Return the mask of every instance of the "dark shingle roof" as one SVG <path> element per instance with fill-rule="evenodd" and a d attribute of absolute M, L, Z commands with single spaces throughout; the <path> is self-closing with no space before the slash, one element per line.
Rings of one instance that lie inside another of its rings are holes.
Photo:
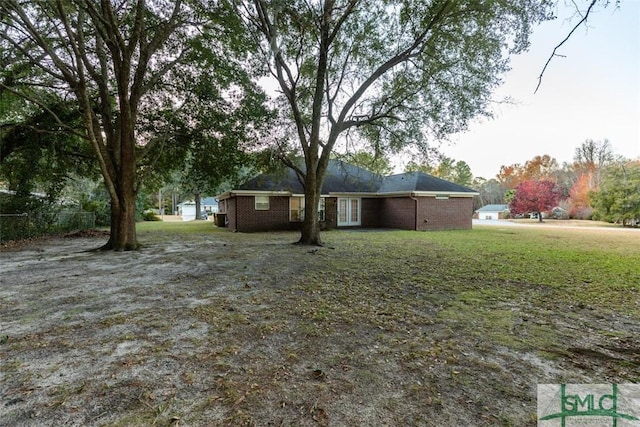
<path fill-rule="evenodd" d="M 475 190 L 420 172 L 412 172 L 383 177 L 359 167 L 336 160 L 330 160 L 322 189 L 322 194 L 337 193 L 383 193 L 416 192 L 441 192 L 464 193 L 475 193 Z M 288 191 L 295 194 L 304 194 L 304 187 L 293 170 L 288 169 L 282 173 L 262 174 L 246 182 L 237 189 L 241 190 L 270 191 Z"/>
<path fill-rule="evenodd" d="M 376 192 L 382 182 L 382 177 L 365 169 L 336 160 L 331 160 L 328 166 L 322 189 L 322 194 L 346 192 Z"/>
<path fill-rule="evenodd" d="M 384 178 L 384 182 L 378 191 L 380 193 L 407 192 L 456 192 L 454 193 L 467 192 L 474 193 L 476 191 L 455 183 L 445 180 L 420 172 L 409 172 L 401 174 L 393 175 Z"/>
<path fill-rule="evenodd" d="M 359 167 L 336 160 L 330 160 L 323 184 L 322 190 L 322 194 L 346 192 L 376 192 L 382 182 L 382 178 L 378 175 Z M 304 193 L 304 188 L 295 172 L 291 169 L 287 168 L 284 172 L 280 173 L 264 174 L 258 176 L 242 184 L 238 189 L 243 190 L 270 191 L 289 191 L 295 194 L 300 194 Z"/>
<path fill-rule="evenodd" d="M 289 191 L 293 193 L 304 193 L 303 186 L 296 174 L 292 169 L 286 169 L 286 171 L 279 173 L 262 174 L 255 177 L 241 185 L 237 188 L 240 190 L 271 191 Z"/>

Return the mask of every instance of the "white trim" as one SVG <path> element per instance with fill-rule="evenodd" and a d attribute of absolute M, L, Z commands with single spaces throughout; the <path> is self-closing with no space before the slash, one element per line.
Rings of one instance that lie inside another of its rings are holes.
<path fill-rule="evenodd" d="M 362 222 L 361 220 L 362 204 L 362 199 L 358 197 L 339 197 L 337 200 L 337 215 L 336 222 L 338 227 L 353 226 L 360 226 Z M 346 221 L 340 221 L 340 205 L 341 201 L 345 201 L 345 213 Z M 354 201 L 358 202 L 357 203 L 356 221 L 352 220 L 353 216 L 352 203 Z"/>
<path fill-rule="evenodd" d="M 292 193 L 288 191 L 266 191 L 244 190 L 235 190 L 230 192 L 230 195 L 242 195 L 242 196 L 246 195 L 251 196 L 251 195 L 256 196 L 256 195 L 261 196 L 290 196 Z"/>
<path fill-rule="evenodd" d="M 247 190 L 232 190 L 234 191 L 229 191 L 216 196 L 215 197 L 216 200 L 222 200 L 230 198 L 236 196 L 290 196 L 293 194 L 288 191 L 269 191 Z"/>
<path fill-rule="evenodd" d="M 456 197 L 472 197 L 480 194 L 477 192 L 455 192 L 433 191 L 416 191 L 411 194 L 416 197 L 425 196 L 447 196 L 451 198 Z"/>
<path fill-rule="evenodd" d="M 400 192 L 368 193 L 355 192 L 351 193 L 343 192 L 330 192 L 329 197 L 354 197 L 373 198 L 396 197 L 431 197 L 438 196 L 461 197 L 472 197 L 480 194 L 477 192 L 457 192 L 435 191 L 404 191 Z"/>
<path fill-rule="evenodd" d="M 257 211 L 269 211 L 270 209 L 270 196 L 266 195 L 257 195 L 252 197 L 254 197 L 254 210 Z"/>
<path fill-rule="evenodd" d="M 327 196 L 325 197 L 374 197 L 378 196 L 378 193 L 366 192 L 329 192 Z"/>

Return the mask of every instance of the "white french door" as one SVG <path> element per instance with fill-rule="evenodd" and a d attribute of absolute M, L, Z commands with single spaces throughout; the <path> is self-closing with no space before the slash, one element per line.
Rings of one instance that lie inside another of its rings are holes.
<path fill-rule="evenodd" d="M 338 198 L 338 213 L 337 226 L 359 226 L 361 223 L 361 215 L 360 208 L 361 204 L 359 198 Z"/>

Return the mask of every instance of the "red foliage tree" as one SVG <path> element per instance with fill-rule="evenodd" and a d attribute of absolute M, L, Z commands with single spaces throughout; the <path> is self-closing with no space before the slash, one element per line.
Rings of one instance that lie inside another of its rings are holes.
<path fill-rule="evenodd" d="M 529 180 L 521 183 L 516 187 L 514 196 L 510 203 L 510 210 L 512 214 L 538 213 L 539 221 L 542 221 L 542 213 L 550 210 L 557 206 L 560 196 L 559 190 L 557 186 L 554 182 L 546 180 L 537 181 L 533 180 Z"/>

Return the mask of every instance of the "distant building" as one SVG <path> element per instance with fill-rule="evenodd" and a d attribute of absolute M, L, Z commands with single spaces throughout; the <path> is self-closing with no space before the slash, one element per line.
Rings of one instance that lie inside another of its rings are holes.
<path fill-rule="evenodd" d="M 195 220 L 196 206 L 195 202 L 191 201 L 187 201 L 181 203 L 177 205 L 178 209 L 178 215 L 181 216 L 183 221 L 191 221 Z"/>
<path fill-rule="evenodd" d="M 218 211 L 218 203 L 215 197 L 204 197 L 201 201 L 201 208 L 206 212 L 209 214 L 217 213 Z"/>
<path fill-rule="evenodd" d="M 193 201 L 186 201 L 177 205 L 178 209 L 178 215 L 181 216 L 183 221 L 190 221 L 195 220 L 196 212 L 196 203 Z M 218 203 L 214 197 L 203 197 L 201 200 L 201 219 L 208 219 L 207 217 L 218 212 Z"/>
<path fill-rule="evenodd" d="M 474 216 L 476 219 L 485 220 L 493 220 L 502 219 L 506 218 L 509 212 L 509 207 L 505 204 L 489 204 L 491 205 L 486 205 L 479 209 L 475 211 Z"/>

